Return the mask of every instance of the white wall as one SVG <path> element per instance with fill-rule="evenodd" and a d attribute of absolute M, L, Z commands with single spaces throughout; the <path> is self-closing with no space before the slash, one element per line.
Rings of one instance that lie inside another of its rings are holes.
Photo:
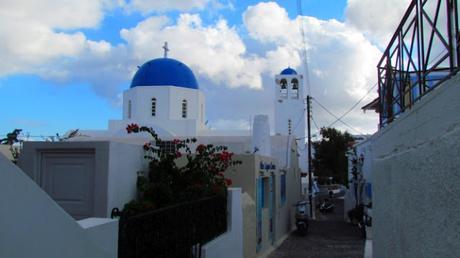
<path fill-rule="evenodd" d="M 109 257 L 118 258 L 118 242 L 119 222 L 117 219 L 101 218 L 88 218 L 86 219 L 77 221 L 80 227 L 84 229 L 87 236 L 94 243 L 103 250 L 111 256 Z"/>
<path fill-rule="evenodd" d="M 144 157 L 144 153 L 142 147 L 139 145 L 115 142 L 110 142 L 108 171 L 107 204 L 107 217 L 110 217 L 111 210 L 116 207 L 121 210 L 125 204 L 132 200 L 136 197 L 136 192 L 137 172 L 148 169 Z"/>
<path fill-rule="evenodd" d="M 243 218 L 241 196 L 241 188 L 229 188 L 228 193 L 228 227 L 227 232 L 203 246 L 202 249 L 202 258 L 243 258 Z"/>
<path fill-rule="evenodd" d="M 289 135 L 288 124 L 288 120 L 291 119 L 291 124 L 292 134 L 296 135 L 296 138 L 301 138 L 305 136 L 306 122 L 306 112 L 304 112 L 304 108 L 306 107 L 303 86 L 303 80 L 301 75 L 277 75 L 276 80 L 278 81 L 284 78 L 288 81 L 288 97 L 283 97 L 280 93 L 280 85 L 275 83 L 275 100 L 274 98 L 275 106 L 275 133 L 283 135 Z M 291 92 L 291 79 L 296 78 L 299 82 L 299 98 L 293 98 Z"/>
<path fill-rule="evenodd" d="M 271 156 L 271 152 L 270 131 L 269 120 L 268 115 L 255 115 L 253 124 L 252 143 L 252 151 L 255 151 L 257 148 L 257 154 L 264 156 Z"/>
<path fill-rule="evenodd" d="M 13 159 L 10 148 L 10 145 L 0 145 L 0 155 L 4 155 L 7 158 L 11 160 Z"/>
<path fill-rule="evenodd" d="M 171 86 L 138 86 L 125 91 L 123 98 L 123 129 L 127 122 L 134 122 L 142 125 L 157 124 L 174 135 L 187 136 L 196 136 L 198 132 L 204 128 L 205 98 L 203 94 L 200 90 Z M 154 96 L 157 100 L 156 105 L 156 115 L 152 117 L 151 110 L 151 100 Z M 187 118 L 182 118 L 182 100 L 187 100 Z M 131 119 L 128 119 L 128 101 L 131 100 Z M 116 124 L 112 122 L 112 126 Z"/>
<path fill-rule="evenodd" d="M 362 165 L 361 170 L 363 177 L 366 181 L 367 182 L 372 182 L 372 165 L 373 157 L 371 141 L 373 140 L 366 140 L 356 145 L 357 154 L 357 158 L 360 158 L 361 153 L 362 154 L 364 158 L 363 164 Z"/>
<path fill-rule="evenodd" d="M 29 176 L 36 182 L 43 187 L 41 171 L 40 160 L 43 153 L 77 153 L 83 150 L 93 150 L 95 163 L 94 166 L 95 174 L 94 201 L 93 199 L 94 211 L 93 217 L 110 217 L 111 211 L 114 207 L 122 209 L 125 204 L 135 198 L 136 194 L 136 190 L 137 172 L 147 167 L 142 146 L 145 140 L 139 141 L 133 141 L 136 143 L 128 143 L 129 138 L 126 142 L 113 141 L 80 141 L 58 142 L 25 142 L 23 151 L 21 156 L 20 165 Z"/>
<path fill-rule="evenodd" d="M 0 156 L 0 258 L 55 258 L 112 257 L 88 238 L 85 231 L 43 191 L 22 171 L 3 156 Z"/>
<path fill-rule="evenodd" d="M 373 200 L 373 252 L 375 258 L 394 257 L 460 257 L 460 187 L 460 114 L 460 74 L 444 83 L 425 96 L 410 110 L 403 114 L 373 136 L 372 147 L 374 161 L 372 166 L 374 191 Z"/>

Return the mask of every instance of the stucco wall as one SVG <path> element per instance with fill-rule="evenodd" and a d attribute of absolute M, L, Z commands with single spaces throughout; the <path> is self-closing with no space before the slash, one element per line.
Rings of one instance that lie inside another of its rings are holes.
<path fill-rule="evenodd" d="M 231 178 L 235 187 L 241 187 L 243 192 L 243 229 L 244 257 L 249 258 L 264 255 L 282 242 L 291 231 L 294 225 L 294 210 L 293 206 L 300 198 L 300 170 L 298 166 L 298 159 L 297 155 L 290 155 L 290 160 L 291 166 L 284 168 L 284 165 L 279 165 L 277 160 L 273 158 L 257 155 L 235 155 L 233 160 L 241 160 L 242 164 L 229 169 L 225 175 Z M 273 209 L 274 229 L 274 240 L 270 239 L 269 227 L 270 223 L 269 218 L 269 207 L 262 208 L 262 240 L 259 252 L 256 252 L 257 248 L 256 213 L 256 204 L 257 196 L 256 192 L 257 186 L 256 179 L 260 177 L 268 177 L 274 174 L 274 180 L 275 184 L 274 191 L 274 205 Z M 281 189 L 280 178 L 283 170 L 285 170 L 286 176 L 286 203 L 281 203 Z M 260 169 L 260 163 L 267 164 L 274 164 L 277 169 Z"/>
<path fill-rule="evenodd" d="M 64 211 L 21 170 L 0 154 L 0 257 L 11 258 L 33 257 L 38 258 L 54 258 L 109 257 L 113 257 L 95 244 L 87 235 L 84 229 L 79 226 L 74 219 Z"/>
<path fill-rule="evenodd" d="M 123 99 L 123 117 L 122 128 L 126 127 L 126 123 L 136 122 L 142 125 L 153 123 L 158 125 L 175 135 L 179 135 L 196 136 L 197 132 L 204 126 L 205 100 L 204 94 L 198 90 L 172 86 L 157 86 L 153 87 L 138 87 L 132 88 L 124 92 Z M 156 107 L 156 116 L 153 117 L 151 111 L 151 100 L 154 96 L 157 100 Z M 187 118 L 182 118 L 182 100 L 187 99 Z M 128 105 L 129 99 L 131 102 L 131 119 L 128 118 Z M 112 126 L 121 124 L 112 122 Z"/>
<path fill-rule="evenodd" d="M 133 144 L 120 143 L 116 142 L 110 142 L 109 161 L 107 196 L 107 217 L 110 217 L 111 211 L 114 207 L 118 207 L 121 210 L 125 204 L 134 199 L 136 195 L 137 172 L 143 170 L 144 166 L 148 166 L 144 158 L 144 152 L 141 146 Z"/>
<path fill-rule="evenodd" d="M 202 258 L 243 258 L 243 214 L 242 209 L 241 188 L 229 188 L 228 193 L 228 228 L 227 232 L 203 246 L 202 249 Z"/>
<path fill-rule="evenodd" d="M 2 155 L 11 160 L 13 159 L 11 152 L 10 147 L 9 145 L 0 145 L 0 155 Z"/>
<path fill-rule="evenodd" d="M 372 149 L 374 154 L 373 171 L 374 196 L 373 223 L 373 250 L 375 258 L 392 257 L 460 257 L 460 198 L 460 175 L 459 171 L 460 163 L 460 76 L 457 75 L 428 94 L 409 111 L 403 114 L 385 128 L 381 129 L 372 139 Z"/>
<path fill-rule="evenodd" d="M 142 170 L 144 166 L 143 151 L 140 144 L 121 143 L 114 141 L 91 141 L 81 142 L 73 141 L 71 142 L 25 142 L 23 151 L 20 158 L 20 167 L 36 182 L 40 184 L 42 176 L 40 162 L 42 153 L 68 153 L 77 152 L 83 150 L 93 150 L 95 157 L 95 165 L 94 210 L 93 217 L 110 217 L 111 210 L 115 207 L 122 209 L 124 204 L 135 198 L 136 190 L 137 171 Z"/>
<path fill-rule="evenodd" d="M 118 219 L 100 218 L 88 218 L 81 220 L 77 221 L 80 227 L 84 229 L 87 236 L 90 240 L 107 253 L 114 258 L 118 257 L 118 240 L 119 224 Z"/>

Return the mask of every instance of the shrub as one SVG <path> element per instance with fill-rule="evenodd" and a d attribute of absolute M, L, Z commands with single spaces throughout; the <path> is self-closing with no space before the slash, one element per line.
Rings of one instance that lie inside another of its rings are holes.
<path fill-rule="evenodd" d="M 147 132 L 152 136 L 153 140 L 144 144 L 145 158 L 149 160 L 149 166 L 148 175 L 138 175 L 137 187 L 138 193 L 137 199 L 125 205 L 124 211 L 130 214 L 135 214 L 168 206 L 183 202 L 191 201 L 218 194 L 226 197 L 227 187 L 232 184 L 231 179 L 225 177 L 225 171 L 230 167 L 242 163 L 232 159 L 233 153 L 229 152 L 225 146 L 216 146 L 211 144 L 205 145 L 201 144 L 197 145 L 194 153 L 190 146 L 198 141 L 194 138 L 181 140 L 176 139 L 171 142 L 173 148 L 163 148 L 165 142 L 160 139 L 153 129 L 145 126 L 140 127 L 136 124 L 131 124 L 126 127 L 128 133 L 132 133 Z M 178 163 L 186 163 L 180 167 Z"/>

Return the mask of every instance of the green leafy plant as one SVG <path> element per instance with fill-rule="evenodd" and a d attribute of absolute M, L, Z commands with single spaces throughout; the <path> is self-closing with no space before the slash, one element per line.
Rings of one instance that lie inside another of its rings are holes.
<path fill-rule="evenodd" d="M 2 139 L 0 139 L 0 144 L 5 145 L 9 145 L 9 148 L 13 159 L 12 161 L 13 163 L 17 164 L 20 152 L 20 149 L 22 145 L 22 140 L 19 140 L 18 137 L 22 130 L 23 129 L 16 129 L 9 133 L 8 133 L 6 137 Z M 19 142 L 20 146 L 19 147 L 15 147 L 14 144 Z"/>
<path fill-rule="evenodd" d="M 241 164 L 241 161 L 232 160 L 233 153 L 229 152 L 226 146 L 217 146 L 210 144 L 206 145 L 200 144 L 192 151 L 191 145 L 196 145 L 196 138 L 186 139 L 181 140 L 177 139 L 167 142 L 160 139 L 153 129 L 145 126 L 140 127 L 136 124 L 131 124 L 126 127 L 128 133 L 134 133 L 147 132 L 152 136 L 153 140 L 144 144 L 145 158 L 149 160 L 149 166 L 148 175 L 142 175 L 138 176 L 137 186 L 138 194 L 137 199 L 125 205 L 124 211 L 135 214 L 149 210 L 153 210 L 183 202 L 195 200 L 209 196 L 216 195 L 226 196 L 227 187 L 232 184 L 231 179 L 225 177 L 225 172 L 229 167 Z"/>

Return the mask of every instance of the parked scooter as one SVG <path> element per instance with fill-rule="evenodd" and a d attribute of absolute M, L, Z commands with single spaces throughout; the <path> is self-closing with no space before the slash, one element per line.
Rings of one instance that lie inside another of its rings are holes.
<path fill-rule="evenodd" d="M 296 213 L 295 215 L 297 231 L 302 235 L 306 235 L 306 234 L 308 230 L 308 219 L 307 208 L 308 202 L 306 201 L 298 201 L 295 205 L 296 209 Z"/>
<path fill-rule="evenodd" d="M 324 213 L 328 213 L 333 211 L 335 207 L 335 205 L 330 199 L 326 198 L 325 197 L 319 206 L 319 208 L 320 212 Z"/>

